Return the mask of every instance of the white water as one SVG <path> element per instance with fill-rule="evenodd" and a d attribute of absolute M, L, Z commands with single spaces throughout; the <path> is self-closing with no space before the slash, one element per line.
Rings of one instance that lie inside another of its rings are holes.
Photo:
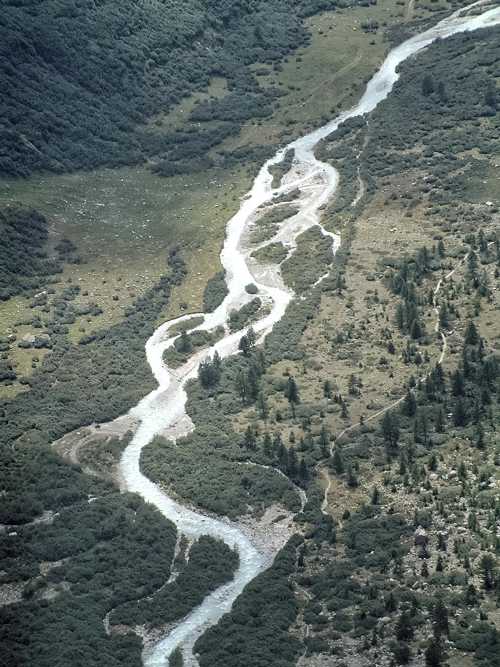
<path fill-rule="evenodd" d="M 259 288 L 259 296 L 271 304 L 271 312 L 253 325 L 261 340 L 282 317 L 293 295 L 283 284 L 278 267 L 260 266 L 249 257 L 250 251 L 243 248 L 242 239 L 255 220 L 257 210 L 277 195 L 300 188 L 299 212 L 283 224 L 274 240 L 281 240 L 293 248 L 296 236 L 319 222 L 319 208 L 331 198 L 337 186 L 338 176 L 334 167 L 317 161 L 313 151 L 318 142 L 336 130 L 345 120 L 371 112 L 390 92 L 398 77 L 396 70 L 399 64 L 437 39 L 457 33 L 500 24 L 500 8 L 496 7 L 476 16 L 462 17 L 459 11 L 424 33 L 410 39 L 392 50 L 368 84 L 360 102 L 351 110 L 343 113 L 326 125 L 282 149 L 262 167 L 239 211 L 228 223 L 225 243 L 221 255 L 221 262 L 226 271 L 228 294 L 224 301 L 197 329 L 209 330 L 219 325 L 226 325 L 230 310 L 239 307 L 250 298 L 244 288 L 253 281 Z M 162 324 L 146 343 L 147 358 L 159 387 L 142 400 L 131 413 L 140 420 L 140 425 L 131 443 L 124 452 L 121 462 L 121 472 L 126 489 L 138 493 L 177 525 L 179 531 L 193 538 L 206 534 L 223 540 L 239 552 L 240 564 L 233 580 L 210 595 L 150 651 L 142 656 L 146 667 L 165 667 L 172 651 L 181 644 L 186 666 L 196 664 L 192 651 L 194 643 L 207 627 L 216 623 L 230 608 L 247 583 L 270 564 L 271 556 L 260 551 L 234 522 L 212 518 L 190 510 L 174 501 L 140 472 L 141 449 L 160 433 L 176 438 L 189 433 L 193 426 L 185 411 L 186 395 L 184 387 L 188 379 L 196 376 L 199 363 L 217 350 L 222 358 L 236 353 L 242 332 L 227 335 L 209 350 L 194 354 L 186 364 L 174 372 L 165 367 L 162 360 L 163 351 L 173 343 L 174 338 L 167 335 L 169 327 L 191 315 Z M 295 159 L 291 169 L 278 189 L 273 190 L 269 167 L 281 161 L 287 149 L 295 149 Z M 334 253 L 339 243 L 339 237 L 331 234 Z"/>

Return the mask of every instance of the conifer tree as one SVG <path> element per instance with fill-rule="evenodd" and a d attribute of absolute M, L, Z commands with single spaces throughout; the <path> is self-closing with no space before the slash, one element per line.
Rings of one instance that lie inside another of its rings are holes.
<path fill-rule="evenodd" d="M 347 472 L 347 483 L 350 488 L 354 488 L 358 487 L 359 483 L 357 478 L 351 465 L 349 465 Z"/>
<path fill-rule="evenodd" d="M 319 438 L 319 443 L 321 451 L 323 458 L 328 458 L 330 451 L 329 453 L 330 436 L 326 427 L 323 423 L 322 425 Z"/>
<path fill-rule="evenodd" d="M 285 389 L 285 396 L 287 399 L 291 408 L 293 417 L 295 420 L 296 412 L 296 405 L 300 403 L 300 399 L 298 387 L 294 378 L 290 376 L 287 381 Z"/>
<path fill-rule="evenodd" d="M 427 667 L 441 667 L 442 663 L 442 650 L 440 642 L 437 638 L 433 637 L 430 642 L 424 654 Z"/>
<path fill-rule="evenodd" d="M 336 474 L 340 475 L 344 473 L 344 464 L 340 448 L 337 446 L 334 450 L 332 460 L 332 465 L 334 470 Z"/>
<path fill-rule="evenodd" d="M 267 421 L 269 414 L 269 409 L 266 396 L 263 390 L 261 390 L 258 395 L 257 401 L 257 405 L 261 419 Z"/>
<path fill-rule="evenodd" d="M 396 638 L 400 641 L 409 641 L 413 638 L 414 632 L 411 619 L 409 613 L 405 611 L 400 615 L 396 625 Z"/>
<path fill-rule="evenodd" d="M 442 599 L 440 597 L 435 604 L 432 611 L 432 617 L 433 629 L 435 637 L 439 637 L 443 635 L 449 635 L 449 629 L 448 610 L 444 604 Z"/>

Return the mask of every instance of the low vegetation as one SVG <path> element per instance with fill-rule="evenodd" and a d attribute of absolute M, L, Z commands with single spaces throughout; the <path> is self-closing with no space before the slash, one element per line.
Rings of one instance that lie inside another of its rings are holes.
<path fill-rule="evenodd" d="M 329 277 L 316 287 L 304 286 L 307 304 L 297 299 L 265 342 L 266 369 L 260 380 L 259 399 L 232 416 L 233 429 L 249 444 L 253 459 L 266 456 L 276 441 L 284 446 L 274 464 L 308 491 L 308 504 L 297 520 L 305 540 L 297 548 L 297 562 L 286 581 L 293 586 L 298 609 L 288 632 L 291 641 L 300 640 L 303 664 L 357 665 L 363 660 L 374 664 L 497 665 L 498 621 L 498 540 L 496 534 L 498 471 L 498 304 L 499 243 L 497 233 L 497 121 L 490 84 L 497 62 L 497 28 L 440 42 L 404 66 L 394 94 L 371 115 L 369 125 L 354 123 L 322 145 L 321 157 L 340 167 L 341 193 L 321 220 L 328 229 L 341 232 L 343 244 Z M 228 615 L 197 644 L 208 663 L 218 655 L 209 638 L 238 632 L 239 620 Z M 350 206 L 360 187 L 352 167 L 361 148 L 360 173 L 366 191 L 355 210 Z M 284 664 L 295 664 L 296 657 L 285 656 Z M 474 77 L 463 77 L 473 62 Z"/>
<path fill-rule="evenodd" d="M 111 615 L 110 620 L 112 625 L 117 625 L 158 627 L 184 617 L 188 612 L 201 603 L 209 593 L 231 579 L 238 565 L 238 555 L 222 542 L 206 536 L 202 537 L 192 545 L 183 560 L 176 559 L 176 575 L 173 581 L 164 585 L 152 595 L 141 600 L 127 603 L 115 609 Z"/>

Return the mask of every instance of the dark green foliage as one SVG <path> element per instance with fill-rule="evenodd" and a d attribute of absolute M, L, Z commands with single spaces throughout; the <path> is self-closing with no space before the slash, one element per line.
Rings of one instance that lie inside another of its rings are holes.
<path fill-rule="evenodd" d="M 213 312 L 223 301 L 228 292 L 228 291 L 225 279 L 225 272 L 221 271 L 209 279 L 205 288 L 203 298 L 203 308 L 204 312 Z"/>
<path fill-rule="evenodd" d="M 199 381 L 203 388 L 208 388 L 213 386 L 219 383 L 221 371 L 221 358 L 216 350 L 212 359 L 208 359 L 200 363 L 198 374 Z"/>
<path fill-rule="evenodd" d="M 352 561 L 346 560 L 337 560 L 323 570 L 314 578 L 314 582 L 311 587 L 311 591 L 317 598 L 325 601 L 329 611 L 338 611 L 360 602 L 364 599 L 364 594 L 363 589 L 356 577 L 356 568 Z"/>
<path fill-rule="evenodd" d="M 141 640 L 135 637 L 106 637 L 102 618 L 116 605 L 151 593 L 168 578 L 176 539 L 176 528 L 152 508 L 146 505 L 136 496 L 113 494 L 90 503 L 86 500 L 62 510 L 51 525 L 41 524 L 17 529 L 16 536 L 2 535 L 1 545 L 3 566 L 10 577 L 18 579 L 39 575 L 39 562 L 67 559 L 36 580 L 37 585 L 28 589 L 25 601 L 0 609 L 1 664 L 16 665 L 36 664 L 47 667 L 56 664 L 68 664 L 82 666 L 112 664 L 140 667 Z M 52 599 L 45 599 L 42 595 L 52 589 L 55 593 Z"/>
<path fill-rule="evenodd" d="M 178 648 L 174 650 L 174 651 L 170 656 L 168 662 L 168 667 L 183 667 L 184 662 L 183 659 L 181 650 Z"/>
<path fill-rule="evenodd" d="M 296 549 L 300 541 L 300 537 L 294 537 L 277 556 L 271 568 L 249 583 L 234 604 L 231 612 L 223 617 L 217 626 L 208 630 L 195 644 L 195 652 L 200 654 L 200 667 L 279 667 L 290 667 L 295 664 L 301 649 L 301 643 L 288 633 L 288 629 L 295 620 L 297 613 L 297 604 L 289 577 L 295 571 Z"/>
<path fill-rule="evenodd" d="M 176 0 L 167 3 L 125 0 L 119 3 L 69 0 L 17 1 L 4 2 L 0 20 L 0 87 L 3 93 L 0 139 L 4 150 L 0 159 L 0 172 L 15 175 L 26 175 L 35 170 L 60 171 L 106 164 L 111 166 L 142 161 L 149 155 L 161 155 L 159 172 L 178 173 L 201 166 L 205 162 L 198 157 L 229 134 L 237 132 L 240 123 L 251 116 L 262 116 L 270 113 L 275 91 L 260 89 L 247 68 L 250 63 L 280 59 L 307 39 L 301 23 L 301 7 L 293 0 L 221 3 L 208 1 Z M 193 90 L 204 88 L 215 75 L 227 77 L 231 93 L 221 100 L 200 105 L 193 113 L 193 122 L 199 118 L 218 121 L 217 126 L 200 132 L 194 123 L 178 134 L 164 134 L 143 124 L 148 117 L 169 107 Z"/>
<path fill-rule="evenodd" d="M 392 649 L 395 661 L 399 665 L 404 665 L 409 663 L 411 657 L 411 653 L 410 648 L 407 643 L 403 642 L 398 642 L 392 645 Z"/>
<path fill-rule="evenodd" d="M 48 276 L 61 271 L 60 263 L 55 259 L 48 259 L 45 247 L 48 236 L 48 225 L 46 219 L 36 211 L 13 207 L 8 207 L 0 211 L 0 301 L 6 300 L 15 295 L 38 288 L 46 282 Z"/>
<path fill-rule="evenodd" d="M 272 184 L 272 188 L 277 188 L 280 186 L 283 176 L 287 174 L 290 169 L 292 165 L 295 153 L 295 149 L 290 149 L 285 152 L 281 162 L 274 164 L 269 167 L 269 171 L 273 177 Z"/>
<path fill-rule="evenodd" d="M 185 273 L 184 262 L 174 252 L 170 258 L 171 274 L 160 279 L 159 283 L 136 301 L 128 311 L 125 320 L 107 330 L 101 330 L 81 345 L 71 345 L 57 328 L 48 332 L 54 334 L 55 342 L 54 348 L 29 380 L 30 391 L 20 394 L 12 400 L 0 402 L 0 438 L 6 444 L 21 437 L 24 441 L 36 443 L 47 443 L 78 427 L 97 421 L 107 421 L 124 413 L 154 386 L 144 352 L 144 342 L 153 332 L 158 314 L 168 300 L 172 286 L 181 283 Z"/>
<path fill-rule="evenodd" d="M 345 538 L 349 556 L 356 563 L 360 565 L 381 567 L 385 566 L 393 559 L 402 556 L 407 553 L 410 546 L 403 541 L 404 536 L 409 536 L 411 528 L 401 515 L 394 514 L 378 516 L 379 507 L 363 507 L 360 512 L 351 515 L 345 527 Z"/>
<path fill-rule="evenodd" d="M 369 172 L 378 176 L 401 173 L 422 166 L 433 173 L 429 188 L 425 188 L 431 202 L 452 207 L 450 213 L 456 211 L 457 202 L 469 198 L 472 193 L 472 183 L 464 176 L 449 174 L 461 168 L 462 160 L 457 155 L 473 148 L 489 155 L 498 142 L 496 129 L 487 123 L 483 126 L 480 119 L 496 113 L 492 105 L 495 95 L 491 76 L 496 70 L 500 56 L 497 27 L 472 33 L 463 34 L 437 41 L 430 50 L 421 53 L 418 58 L 406 61 L 401 68 L 401 76 L 388 99 L 380 104 L 370 119 L 370 140 L 366 153 Z M 405 154 L 405 151 L 418 145 L 423 146 L 420 156 Z M 480 165 L 481 160 L 476 160 L 473 166 Z M 480 178 L 479 170 L 475 178 Z"/>
<path fill-rule="evenodd" d="M 70 466 L 62 461 L 56 454 L 47 447 L 40 445 L 36 447 L 24 447 L 16 451 L 5 447 L 2 452 L 2 462 L 0 468 L 0 486 L 4 492 L 0 508 L 0 523 L 15 524 L 28 522 L 34 517 L 42 514 L 44 510 L 57 510 L 72 503 L 81 502 L 90 495 L 100 495 L 110 490 L 107 484 L 83 475 L 76 466 Z"/>
<path fill-rule="evenodd" d="M 453 635 L 453 639 L 458 649 L 469 652 L 473 652 L 479 664 L 485 667 L 500 667 L 500 652 L 497 650 L 500 642 L 500 634 L 496 628 L 490 624 L 485 622 L 477 622 L 466 628 L 459 627 Z"/>
<path fill-rule="evenodd" d="M 297 249 L 282 265 L 282 274 L 286 284 L 293 288 L 299 294 L 310 288 L 321 275 L 326 273 L 333 261 L 332 240 L 329 236 L 324 236 L 318 226 L 314 226 L 297 237 Z"/>
<path fill-rule="evenodd" d="M 284 393 L 290 405 L 292 412 L 294 419 L 295 417 L 296 405 L 300 404 L 300 399 L 299 390 L 296 381 L 291 375 L 287 380 L 285 388 Z"/>
<path fill-rule="evenodd" d="M 432 638 L 428 646 L 425 651 L 425 662 L 427 667 L 439 667 L 442 663 L 443 657 L 443 653 L 441 645 L 439 639 Z"/>
<path fill-rule="evenodd" d="M 289 306 L 283 318 L 275 324 L 270 334 L 266 337 L 265 342 L 266 357 L 271 361 L 276 361 L 282 359 L 300 359 L 304 356 L 301 347 L 301 340 L 302 334 L 306 327 L 308 320 L 312 318 L 318 305 L 320 297 L 320 291 L 311 295 L 305 300 L 293 300 Z"/>
<path fill-rule="evenodd" d="M 229 327 L 232 332 L 240 330 L 252 321 L 261 308 L 262 303 L 260 297 L 254 297 L 250 302 L 244 305 L 238 310 L 232 310 L 229 314 Z"/>
<path fill-rule="evenodd" d="M 268 465 L 278 463 L 276 453 L 277 447 L 272 447 L 271 458 L 265 454 L 265 443 L 257 442 L 253 428 L 251 428 L 251 441 L 233 431 L 230 425 L 231 416 L 241 410 L 240 406 L 254 404 L 261 390 L 261 377 L 265 367 L 265 360 L 260 349 L 249 350 L 247 355 L 239 355 L 223 360 L 219 365 L 217 382 L 211 384 L 194 382 L 189 385 L 187 410 L 196 426 L 195 430 L 182 441 L 182 445 L 157 439 L 144 449 L 141 463 L 147 476 L 172 488 L 182 497 L 212 512 L 234 517 L 278 501 L 294 511 L 298 509 L 299 501 L 297 494 L 288 480 L 268 469 L 253 465 L 244 465 L 251 461 Z M 200 378 L 205 376 L 205 368 Z"/>
<path fill-rule="evenodd" d="M 149 597 L 143 599 L 138 602 L 134 601 L 121 606 L 112 613 L 110 620 L 112 624 L 123 624 L 132 626 L 145 624 L 153 627 L 157 627 L 183 617 L 192 609 L 201 603 L 205 596 L 227 581 L 231 579 L 238 565 L 238 555 L 222 542 L 207 536 L 202 536 L 191 548 L 189 554 L 189 560 L 175 580 Z"/>
<path fill-rule="evenodd" d="M 175 340 L 174 344 L 165 350 L 163 356 L 164 362 L 169 366 L 175 368 L 185 363 L 194 351 L 211 346 L 223 337 L 224 333 L 223 327 L 217 327 L 212 331 L 201 330 L 195 331 L 189 334 L 185 331 Z"/>

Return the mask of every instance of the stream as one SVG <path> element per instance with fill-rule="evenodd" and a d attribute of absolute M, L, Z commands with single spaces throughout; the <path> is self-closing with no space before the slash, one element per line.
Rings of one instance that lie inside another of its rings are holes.
<path fill-rule="evenodd" d="M 323 234 L 332 238 L 332 252 L 335 253 L 340 243 L 339 237 L 324 230 L 320 223 L 320 209 L 334 194 L 339 179 L 335 168 L 316 159 L 313 152 L 318 142 L 332 133 L 347 119 L 369 113 L 387 97 L 398 78 L 398 65 L 439 38 L 445 38 L 459 32 L 470 31 L 500 24 L 500 7 L 491 8 L 477 15 L 463 16 L 468 9 L 484 3 L 480 2 L 456 12 L 430 29 L 402 43 L 390 52 L 379 69 L 369 82 L 359 103 L 324 126 L 289 144 L 264 164 L 257 176 L 249 193 L 243 198 L 239 211 L 228 221 L 221 262 L 225 270 L 228 293 L 223 302 L 213 313 L 204 314 L 204 323 L 187 331 L 211 330 L 218 326 L 225 326 L 226 335 L 209 349 L 197 352 L 180 368 L 171 371 L 163 362 L 163 352 L 174 343 L 176 336 L 169 336 L 168 330 L 176 324 L 194 317 L 193 313 L 162 324 L 146 343 L 147 358 L 158 386 L 130 412 L 140 423 L 131 442 L 122 455 L 120 470 L 125 490 L 137 493 L 160 510 L 165 517 L 175 523 L 179 532 L 193 538 L 208 535 L 222 540 L 239 554 L 239 567 L 232 580 L 209 595 L 152 648 L 144 650 L 143 659 L 145 667 L 167 667 L 169 656 L 176 647 L 181 646 L 185 666 L 198 665 L 192 649 L 199 636 L 228 612 L 245 585 L 271 564 L 275 554 L 264 550 L 236 522 L 214 518 L 192 510 L 177 502 L 142 474 L 140 467 L 141 450 L 158 434 L 175 439 L 188 434 L 194 427 L 186 411 L 186 383 L 197 376 L 199 364 L 217 351 L 222 358 L 237 353 L 239 341 L 245 330 L 230 334 L 227 326 L 230 310 L 239 308 L 252 299 L 244 287 L 253 282 L 263 302 L 269 305 L 269 312 L 252 325 L 258 340 L 262 340 L 282 317 L 294 294 L 282 281 L 279 266 L 260 264 L 249 256 L 252 250 L 246 242 L 249 233 L 258 223 L 258 218 L 277 196 L 300 189 L 300 197 L 292 203 L 300 208 L 298 212 L 284 222 L 270 242 L 281 241 L 292 253 L 297 235 L 318 224 Z M 283 178 L 279 187 L 273 189 L 270 167 L 281 162 L 288 150 L 294 150 L 294 159 L 290 170 Z"/>

